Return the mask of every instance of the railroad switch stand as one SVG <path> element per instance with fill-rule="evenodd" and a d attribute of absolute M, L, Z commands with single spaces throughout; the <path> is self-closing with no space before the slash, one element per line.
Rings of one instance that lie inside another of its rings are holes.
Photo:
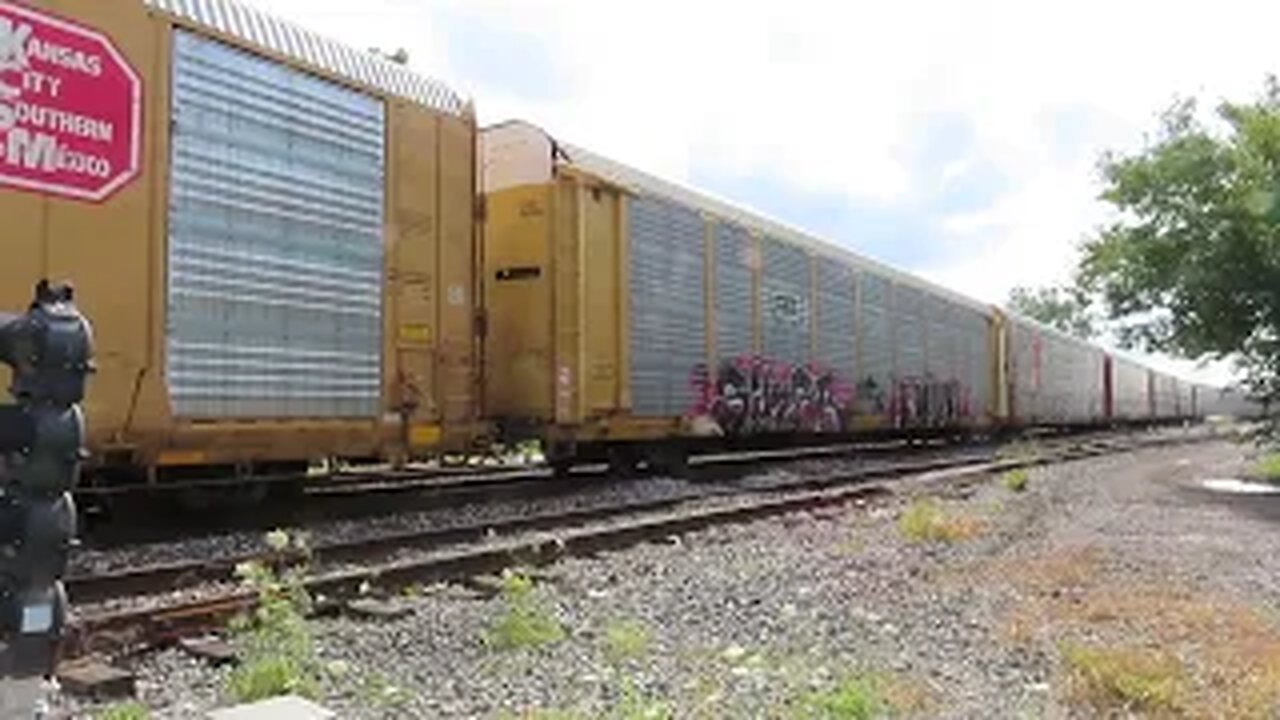
<path fill-rule="evenodd" d="M 92 333 L 90 325 L 75 307 L 72 287 L 39 282 L 34 299 L 25 314 L 0 313 L 0 361 L 13 370 L 9 391 L 17 404 L 0 406 L 0 695 L 15 697 L 16 689 L 53 674 L 68 604 L 62 582 L 76 533 L 77 517 L 71 491 L 77 481 L 84 454 L 84 420 L 80 406 L 92 365 Z M 32 717 L 32 709 L 24 715 L 6 715 L 15 710 L 0 702 L 0 720 L 10 717 Z M 6 693 L 6 683 L 15 693 Z"/>

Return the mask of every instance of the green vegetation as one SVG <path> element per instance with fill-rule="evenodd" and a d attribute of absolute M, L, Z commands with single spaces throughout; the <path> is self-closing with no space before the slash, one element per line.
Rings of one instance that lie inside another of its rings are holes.
<path fill-rule="evenodd" d="M 909 540 L 915 542 L 955 542 L 975 536 L 981 532 L 982 524 L 976 519 L 957 513 L 948 513 L 932 498 L 917 498 L 900 515 L 898 522 L 901 533 Z"/>
<path fill-rule="evenodd" d="M 140 703 L 135 701 L 128 702 L 112 705 L 106 708 L 97 716 L 98 720 L 149 720 L 150 713 L 147 707 Z"/>
<path fill-rule="evenodd" d="M 621 681 L 622 685 L 620 699 L 616 706 L 605 717 L 611 720 L 671 720 L 674 716 L 669 703 L 661 698 L 650 695 L 640 691 L 629 677 L 623 677 Z"/>
<path fill-rule="evenodd" d="M 1261 457 L 1254 465 L 1253 470 L 1253 474 L 1261 480 L 1267 482 L 1276 483 L 1280 483 L 1280 452 L 1268 452 Z"/>
<path fill-rule="evenodd" d="M 1131 153 L 1107 153 L 1100 164 L 1103 186 L 1101 198 L 1111 206 L 1113 220 L 1084 242 L 1072 287 L 1023 292 L 1010 303 L 1035 317 L 1068 330 L 1097 316 L 1124 346 L 1200 359 L 1233 359 L 1245 374 L 1247 389 L 1264 399 L 1280 400 L 1280 273 L 1280 84 L 1273 75 L 1253 100 L 1224 102 L 1205 113 L 1194 99 L 1179 99 L 1163 114 L 1158 130 L 1146 147 Z"/>
<path fill-rule="evenodd" d="M 1009 490 L 1015 492 L 1022 492 L 1026 489 L 1029 479 L 1029 471 L 1025 468 L 1016 468 L 1007 471 L 1002 474 L 1000 479 L 1003 486 Z"/>
<path fill-rule="evenodd" d="M 1037 443 L 1022 441 L 1017 441 L 1002 446 L 995 452 L 995 459 L 999 461 L 1009 461 L 1028 462 L 1034 460 L 1039 457 L 1041 450 Z"/>
<path fill-rule="evenodd" d="M 1055 286 L 1034 289 L 1015 287 L 1011 292 L 1007 304 L 1015 312 L 1045 324 L 1060 331 L 1086 340 L 1091 339 L 1098 334 L 1097 322 L 1091 309 L 1091 303 L 1087 293 L 1078 287 Z"/>
<path fill-rule="evenodd" d="M 369 672 L 363 676 L 359 690 L 358 695 L 365 704 L 386 709 L 392 709 L 404 706 L 409 701 L 410 696 L 407 692 L 390 682 L 381 674 L 377 672 Z"/>
<path fill-rule="evenodd" d="M 647 629 L 639 622 L 627 620 L 611 622 L 605 629 L 605 651 L 610 661 L 615 663 L 627 660 L 640 658 L 645 654 L 649 641 L 649 635 Z"/>
<path fill-rule="evenodd" d="M 1188 681 L 1185 669 L 1177 657 L 1166 652 L 1142 648 L 1121 647 L 1117 648 L 1099 647 L 1091 648 L 1068 644 L 1061 649 L 1073 698 L 1102 712 L 1176 713 L 1182 706 L 1187 692 Z"/>
<path fill-rule="evenodd" d="M 505 606 L 503 614 L 487 632 L 486 641 L 490 646 L 500 649 L 512 649 L 537 647 L 558 642 L 566 637 L 565 629 L 546 608 L 542 606 L 535 594 L 533 581 L 524 572 L 505 570 L 502 577 L 502 595 Z"/>
<path fill-rule="evenodd" d="M 282 573 L 269 565 L 257 562 L 244 563 L 237 568 L 237 576 L 257 595 L 257 604 L 249 613 L 234 619 L 231 628 L 243 660 L 227 679 L 227 693 L 236 702 L 251 702 L 279 695 L 294 694 L 315 698 L 319 693 L 321 667 L 316 655 L 312 634 L 306 616 L 310 608 L 310 600 L 304 585 L 306 560 L 285 568 Z M 282 554 L 296 554 L 306 559 L 308 551 L 304 540 L 276 530 L 267 536 L 268 546 Z"/>
<path fill-rule="evenodd" d="M 863 675 L 854 675 L 843 680 L 832 687 L 823 690 L 806 693 L 797 700 L 790 715 L 794 720 L 868 720 L 885 715 L 890 707 L 882 696 L 879 684 L 874 677 Z"/>

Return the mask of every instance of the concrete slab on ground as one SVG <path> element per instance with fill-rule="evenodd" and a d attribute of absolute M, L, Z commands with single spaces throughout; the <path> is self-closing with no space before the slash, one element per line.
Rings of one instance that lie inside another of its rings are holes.
<path fill-rule="evenodd" d="M 273 698 L 267 700 L 215 710 L 207 715 L 208 720 L 331 720 L 336 717 L 334 712 L 303 698 L 291 695 Z"/>

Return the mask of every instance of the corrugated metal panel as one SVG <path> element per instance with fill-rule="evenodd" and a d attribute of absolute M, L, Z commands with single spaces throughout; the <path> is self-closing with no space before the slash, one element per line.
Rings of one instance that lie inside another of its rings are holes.
<path fill-rule="evenodd" d="M 1181 416 L 1191 416 L 1195 414 L 1197 410 L 1196 406 L 1195 387 L 1192 383 L 1183 381 L 1178 381 L 1178 414 Z"/>
<path fill-rule="evenodd" d="M 899 378 L 919 378 L 924 376 L 926 363 L 923 338 L 924 323 L 922 316 L 923 293 L 917 288 L 894 284 L 894 319 L 898 348 L 897 374 Z"/>
<path fill-rule="evenodd" d="M 1100 350 L 1080 340 L 1020 318 L 1014 318 L 1011 323 L 1015 346 L 1014 372 L 1016 411 L 1020 419 L 1027 421 L 1066 423 L 1088 422 L 1103 415 L 1103 355 Z"/>
<path fill-rule="evenodd" d="M 855 290 L 853 274 L 849 268 L 829 259 L 820 259 L 818 263 L 818 311 L 817 360 L 825 369 L 833 372 L 838 380 L 851 386 L 854 382 L 856 367 L 856 323 Z"/>
<path fill-rule="evenodd" d="M 1033 330 L 1016 319 L 1011 319 L 1008 332 L 1010 347 L 1012 398 L 1015 413 L 1019 420 L 1030 421 L 1037 419 L 1039 411 L 1036 401 L 1040 375 L 1039 363 L 1041 355 L 1038 341 Z"/>
<path fill-rule="evenodd" d="M 197 35 L 179 31 L 174 39 L 171 188 L 169 209 L 167 375 L 173 412 L 180 417 L 345 417 L 377 415 L 380 392 L 381 296 L 384 150 L 382 102 Z"/>
<path fill-rule="evenodd" d="M 703 240 L 704 224 L 701 216 L 693 210 L 665 200 L 640 197 L 628 202 L 630 270 L 630 326 L 631 388 L 633 411 L 636 415 L 670 417 L 682 415 L 695 404 L 695 392 L 691 380 L 696 368 L 704 363 L 706 327 L 703 288 L 704 257 Z"/>
<path fill-rule="evenodd" d="M 754 304 L 751 257 L 751 237 L 745 229 L 737 225 L 721 222 L 716 224 L 714 232 L 714 286 L 715 290 L 716 356 L 719 361 L 742 358 L 753 354 L 752 312 Z"/>
<path fill-rule="evenodd" d="M 956 365 L 954 333 L 955 329 L 951 322 L 950 311 L 944 300 L 932 295 L 925 295 L 925 304 L 927 321 L 926 356 L 926 375 L 938 381 L 949 381 L 954 379 L 954 369 Z"/>
<path fill-rule="evenodd" d="M 1156 416 L 1160 418 L 1176 417 L 1178 397 L 1177 382 L 1174 377 L 1158 373 L 1155 377 L 1155 406 Z"/>
<path fill-rule="evenodd" d="M 994 357 L 989 341 L 989 329 L 988 320 L 986 316 L 961 307 L 957 312 L 963 319 L 957 323 L 961 330 L 962 351 L 965 356 L 965 373 L 960 377 L 968 389 L 970 415 L 975 419 L 982 419 L 987 409 L 992 407 L 992 397 L 990 374 Z"/>
<path fill-rule="evenodd" d="M 857 374 L 856 408 L 859 413 L 867 415 L 884 415 L 888 410 L 894 371 L 894 359 L 893 336 L 891 324 L 891 282 L 887 279 L 874 273 L 862 272 L 857 275 L 861 296 L 860 311 L 860 329 L 858 341 L 861 363 Z"/>
<path fill-rule="evenodd" d="M 1135 419 L 1144 418 L 1149 415 L 1147 379 L 1147 373 L 1144 368 L 1133 362 L 1118 356 L 1113 356 L 1113 415 L 1121 419 Z"/>
<path fill-rule="evenodd" d="M 763 355 L 772 362 L 799 365 L 808 363 L 810 359 L 810 320 L 811 276 L 808 253 L 801 247 L 770 237 L 762 239 L 762 273 L 761 286 Z"/>
<path fill-rule="evenodd" d="M 233 0 L 146 0 L 151 7 L 237 37 L 316 68 L 364 85 L 417 102 L 434 109 L 456 115 L 462 115 L 467 104 L 462 97 L 440 82 L 420 75 L 402 66 L 334 41 Z"/>

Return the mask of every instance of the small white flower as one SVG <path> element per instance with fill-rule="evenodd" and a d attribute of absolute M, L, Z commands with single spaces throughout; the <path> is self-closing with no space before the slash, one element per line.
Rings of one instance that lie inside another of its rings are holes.
<path fill-rule="evenodd" d="M 731 645 L 723 651 L 722 655 L 724 659 L 730 662 L 736 662 L 746 655 L 746 650 L 738 645 Z"/>
<path fill-rule="evenodd" d="M 277 552 L 285 550 L 289 545 L 290 539 L 288 533 L 282 530 L 273 530 L 266 535 L 266 543 L 271 549 Z"/>

